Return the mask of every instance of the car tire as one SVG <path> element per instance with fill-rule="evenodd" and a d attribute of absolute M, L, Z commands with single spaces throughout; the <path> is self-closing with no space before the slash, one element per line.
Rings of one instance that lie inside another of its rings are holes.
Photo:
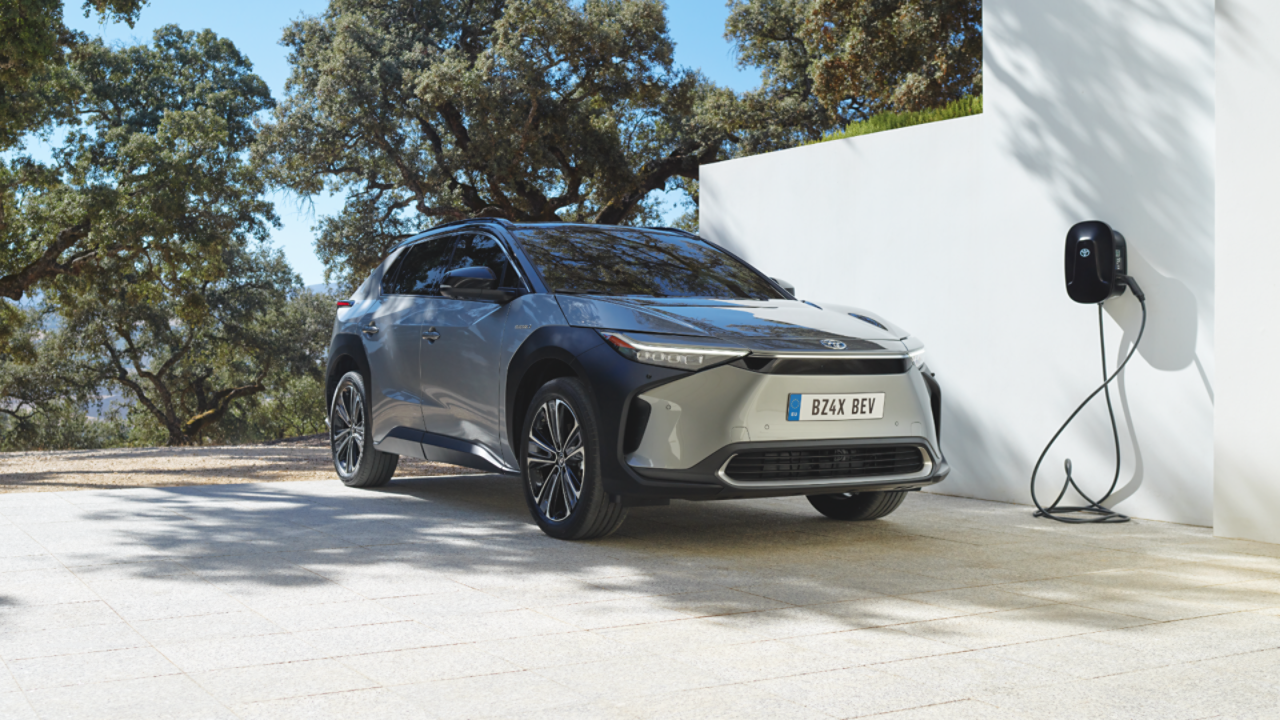
<path fill-rule="evenodd" d="M 898 508 L 905 498 L 907 491 L 872 491 L 874 492 L 849 493 L 806 496 L 811 505 L 822 514 L 832 519 L 857 521 L 872 520 L 886 516 Z"/>
<path fill-rule="evenodd" d="M 522 430 L 520 456 L 525 499 L 532 516 L 543 532 L 552 537 L 567 540 L 584 540 L 604 537 L 614 532 L 625 520 L 626 510 L 621 501 L 606 492 L 601 476 L 601 445 L 592 403 L 585 385 L 574 377 L 553 379 L 538 390 L 526 412 Z"/>
<path fill-rule="evenodd" d="M 399 455 L 379 451 L 372 447 L 367 434 L 371 414 L 363 377 L 357 372 L 348 372 L 339 381 L 333 396 L 329 413 L 329 429 L 331 453 L 335 469 L 343 483 L 349 487 L 370 488 L 383 486 L 392 478 L 398 463 Z"/>

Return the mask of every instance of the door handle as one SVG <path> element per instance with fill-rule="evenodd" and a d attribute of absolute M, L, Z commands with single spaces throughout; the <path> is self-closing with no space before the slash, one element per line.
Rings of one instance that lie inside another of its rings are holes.
<path fill-rule="evenodd" d="M 440 334 L 434 327 L 430 327 L 422 333 L 422 338 L 428 341 L 429 344 L 434 344 L 434 342 L 440 338 Z"/>
<path fill-rule="evenodd" d="M 360 330 L 365 334 L 371 336 L 378 332 L 378 328 L 374 323 L 370 322 Z"/>

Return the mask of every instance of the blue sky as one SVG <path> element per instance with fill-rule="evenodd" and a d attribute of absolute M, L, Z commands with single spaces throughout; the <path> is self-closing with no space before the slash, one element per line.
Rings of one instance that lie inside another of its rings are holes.
<path fill-rule="evenodd" d="M 153 29 L 172 22 L 185 29 L 209 29 L 231 40 L 253 62 L 256 72 L 268 83 L 275 98 L 281 98 L 289 70 L 285 49 L 278 44 L 282 28 L 292 19 L 321 12 L 327 3 L 322 0 L 289 0 L 284 2 L 239 0 L 207 3 L 184 0 L 152 0 L 143 10 L 134 28 L 121 24 L 101 24 L 83 17 L 79 2 L 66 2 L 68 24 L 113 43 L 149 42 Z M 723 0 L 668 0 L 669 31 L 676 45 L 676 63 L 699 69 L 713 81 L 741 92 L 759 85 L 758 73 L 738 70 L 730 44 L 722 37 L 728 11 Z M 312 228 L 318 215 L 334 213 L 342 207 L 339 199 L 324 198 L 305 201 L 291 194 L 277 193 L 273 198 L 283 226 L 272 235 L 306 285 L 323 282 L 323 268 L 314 254 Z"/>

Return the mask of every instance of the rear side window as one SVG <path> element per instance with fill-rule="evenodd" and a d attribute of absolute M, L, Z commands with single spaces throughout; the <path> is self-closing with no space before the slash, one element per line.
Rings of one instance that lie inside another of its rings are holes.
<path fill-rule="evenodd" d="M 394 275 L 390 282 L 384 284 L 384 292 L 395 294 L 436 295 L 439 282 L 449 267 L 453 249 L 455 237 L 443 237 L 425 241 L 410 247 L 394 269 Z"/>
<path fill-rule="evenodd" d="M 487 267 L 495 274 L 500 288 L 522 288 L 523 284 L 500 245 L 491 237 L 480 234 L 459 236 L 452 260 L 449 264 L 450 270 L 472 267 Z"/>

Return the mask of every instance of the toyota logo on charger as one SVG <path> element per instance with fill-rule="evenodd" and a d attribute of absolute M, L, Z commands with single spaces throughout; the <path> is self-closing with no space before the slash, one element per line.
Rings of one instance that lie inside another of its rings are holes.
<path fill-rule="evenodd" d="M 844 342 L 831 339 L 821 340 L 821 344 L 826 347 L 833 350 L 844 350 L 847 346 Z"/>

